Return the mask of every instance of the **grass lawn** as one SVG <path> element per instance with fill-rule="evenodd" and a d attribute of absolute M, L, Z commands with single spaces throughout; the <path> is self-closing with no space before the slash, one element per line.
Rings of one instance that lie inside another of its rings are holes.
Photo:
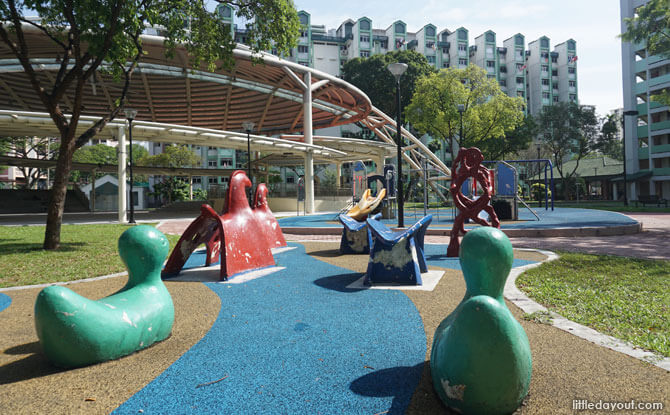
<path fill-rule="evenodd" d="M 45 226 L 0 227 L 0 287 L 16 286 L 75 280 L 105 275 L 125 271 L 125 268 L 118 254 L 117 247 L 118 238 L 130 225 L 103 224 L 105 225 L 63 225 L 61 232 L 61 248 L 56 251 L 46 251 L 42 249 Z M 172 248 L 180 238 L 175 235 L 166 235 Z"/>
<path fill-rule="evenodd" d="M 654 351 L 665 356 L 670 356 L 670 262 L 627 258 L 603 255 L 594 255 L 559 252 L 560 259 L 530 270 L 521 275 L 517 280 L 518 287 L 536 301 L 567 318 L 645 349 Z"/>

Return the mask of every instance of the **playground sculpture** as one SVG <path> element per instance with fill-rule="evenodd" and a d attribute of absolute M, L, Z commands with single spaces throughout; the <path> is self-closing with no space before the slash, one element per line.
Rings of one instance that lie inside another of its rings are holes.
<path fill-rule="evenodd" d="M 367 188 L 363 194 L 359 202 L 349 210 L 346 214 L 350 217 L 358 221 L 365 221 L 368 215 L 377 208 L 384 198 L 386 194 L 386 189 L 382 188 L 375 197 L 371 195 L 371 189 Z"/>
<path fill-rule="evenodd" d="M 369 253 L 370 243 L 371 239 L 367 227 L 366 220 L 370 213 L 376 209 L 385 197 L 386 193 L 386 189 L 382 187 L 377 196 L 371 196 L 371 189 L 367 188 L 364 192 L 359 202 L 345 213 L 338 214 L 338 219 L 343 226 L 340 248 L 340 253 Z M 378 220 L 382 215 L 378 214 L 373 217 Z"/>
<path fill-rule="evenodd" d="M 35 306 L 35 324 L 38 337 L 43 350 L 49 360 L 59 367 L 78 367 L 118 358 L 147 347 L 168 337 L 174 323 L 174 309 L 171 297 L 161 279 L 160 270 L 169 250 L 169 243 L 161 232 L 150 226 L 143 225 L 130 228 L 121 235 L 118 242 L 119 253 L 128 271 L 128 282 L 121 290 L 114 294 L 96 301 L 90 300 L 63 286 L 48 286 L 39 293 Z"/>
<path fill-rule="evenodd" d="M 370 255 L 364 283 L 368 285 L 377 283 L 407 285 L 422 285 L 421 272 L 427 272 L 427 266 L 424 251 L 424 237 L 427 229 L 432 220 L 432 215 L 427 215 L 406 230 L 395 232 L 388 228 L 381 222 L 372 218 L 367 220 L 368 227 L 371 237 Z"/>
<path fill-rule="evenodd" d="M 255 194 L 254 209 L 250 208 L 244 188 L 251 186 L 251 182 L 243 171 L 237 170 L 231 174 L 224 212 L 220 217 L 208 204 L 202 204 L 200 216 L 194 220 L 184 232 L 173 250 L 163 271 L 163 277 L 168 278 L 179 273 L 194 250 L 203 243 L 206 247 L 206 266 L 214 264 L 220 259 L 220 279 L 224 280 L 233 275 L 250 270 L 275 265 L 271 250 L 276 247 L 287 246 L 282 233 L 267 204 L 267 189 L 264 184 L 259 184 Z"/>
<path fill-rule="evenodd" d="M 503 297 L 503 289 L 513 262 L 513 250 L 510 241 L 500 230 L 490 227 L 480 227 L 469 232 L 463 239 L 460 255 L 460 261 L 467 288 L 463 301 L 440 324 L 435 333 L 430 362 L 433 386 L 444 404 L 459 413 L 496 415 L 509 414 L 515 411 L 528 393 L 532 369 L 532 359 L 528 339 L 522 327 L 514 318 L 506 306 Z"/>
<path fill-rule="evenodd" d="M 483 156 L 478 148 L 460 148 L 452 168 L 452 179 L 450 190 L 455 205 L 460 212 L 456 217 L 450 235 L 450 241 L 447 252 L 447 257 L 457 257 L 459 253 L 459 233 L 464 235 L 468 232 L 464 228 L 465 221 L 470 219 L 484 226 L 500 227 L 500 223 L 494 210 L 490 203 L 493 191 L 489 170 L 482 166 Z M 463 194 L 462 187 L 466 180 L 471 177 L 475 180 L 475 186 L 479 183 L 484 193 L 474 200 L 469 198 Z M 478 216 L 483 209 L 488 214 L 491 222 Z"/>

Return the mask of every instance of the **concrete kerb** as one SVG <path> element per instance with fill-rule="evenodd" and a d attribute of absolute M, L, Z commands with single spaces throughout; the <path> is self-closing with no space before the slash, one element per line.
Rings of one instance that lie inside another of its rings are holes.
<path fill-rule="evenodd" d="M 551 325 L 557 328 L 598 345 L 649 363 L 670 372 L 670 358 L 664 357 L 648 351 L 643 350 L 629 343 L 605 334 L 567 319 L 560 315 L 535 302 L 516 287 L 516 280 L 519 275 L 530 269 L 537 267 L 546 262 L 555 260 L 560 257 L 551 251 L 532 249 L 514 248 L 520 250 L 538 252 L 548 257 L 544 261 L 512 269 L 506 283 L 504 290 L 504 296 L 526 313 L 547 312 L 552 318 Z"/>

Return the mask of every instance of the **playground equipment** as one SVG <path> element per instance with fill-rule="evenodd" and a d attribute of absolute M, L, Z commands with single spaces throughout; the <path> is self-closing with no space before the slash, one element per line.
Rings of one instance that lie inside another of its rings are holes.
<path fill-rule="evenodd" d="M 256 192 L 254 205 L 260 208 L 252 210 L 249 205 L 244 188 L 252 186 L 244 171 L 236 170 L 231 174 L 224 212 L 220 217 L 208 204 L 201 205 L 201 215 L 193 221 L 185 231 L 172 252 L 163 272 L 164 279 L 177 275 L 195 249 L 202 244 L 206 245 L 206 266 L 216 263 L 220 256 L 220 279 L 225 280 L 232 275 L 249 270 L 276 265 L 270 249 L 287 245 L 276 220 L 271 220 L 272 213 L 267 206 L 266 198 L 267 190 L 264 184 L 260 184 Z"/>
<path fill-rule="evenodd" d="M 507 308 L 503 298 L 503 289 L 513 262 L 513 250 L 510 241 L 500 230 L 488 226 L 471 230 L 463 239 L 460 256 L 460 261 L 467 288 L 464 298 L 451 314 L 446 317 L 438 327 L 435 333 L 430 362 L 434 388 L 445 405 L 462 414 L 510 414 L 517 409 L 528 392 L 532 369 L 532 357 L 526 333 Z"/>
<path fill-rule="evenodd" d="M 35 304 L 35 324 L 38 337 L 43 350 L 49 360 L 59 367 L 78 367 L 118 358 L 147 347 L 168 337 L 172 329 L 174 318 L 174 309 L 171 297 L 161 279 L 160 270 L 169 250 L 169 243 L 161 232 L 150 226 L 143 225 L 130 228 L 121 235 L 118 244 L 119 253 L 128 271 L 128 282 L 119 292 L 96 301 L 90 300 L 62 286 L 50 286 L 40 291 Z"/>
<path fill-rule="evenodd" d="M 370 213 L 376 209 L 380 204 L 384 198 L 386 194 L 386 189 L 382 188 L 378 193 L 376 197 L 371 195 L 371 189 L 366 189 L 366 190 L 361 197 L 358 203 L 347 212 L 347 216 L 348 216 L 358 221 L 364 221 Z"/>
<path fill-rule="evenodd" d="M 381 206 L 382 218 L 387 219 L 395 218 L 396 189 L 395 180 L 395 165 L 384 165 L 383 169 L 384 175 L 372 175 L 367 177 L 368 188 L 372 187 L 375 182 L 380 182 L 382 188 L 386 189 L 386 194 L 382 201 Z"/>
<path fill-rule="evenodd" d="M 461 148 L 452 166 L 452 181 L 450 189 L 455 205 L 460 211 L 456 217 L 450 235 L 450 241 L 447 252 L 447 257 L 457 257 L 459 252 L 459 233 L 465 235 L 467 232 L 464 227 L 465 220 L 470 219 L 483 226 L 491 226 L 499 228 L 500 224 L 495 212 L 490 204 L 493 193 L 493 187 L 491 181 L 492 172 L 482 166 L 483 156 L 479 148 Z M 472 199 L 463 194 L 463 185 L 469 177 L 473 179 L 473 190 L 478 183 L 484 193 L 477 198 Z M 478 215 L 482 210 L 488 213 L 491 223 Z"/>
<path fill-rule="evenodd" d="M 367 285 L 378 283 L 389 283 L 403 285 L 422 285 L 421 272 L 427 272 L 427 266 L 424 251 L 424 237 L 427 229 L 432 220 L 432 216 L 428 215 L 418 221 L 408 229 L 399 232 L 395 232 L 386 227 L 382 222 L 371 218 L 367 220 L 372 242 L 370 248 L 370 257 L 364 282 Z"/>
<path fill-rule="evenodd" d="M 344 254 L 351 253 L 355 254 L 368 253 L 371 243 L 371 238 L 366 221 L 358 221 L 345 214 L 338 215 L 338 219 L 343 225 L 343 230 L 340 247 L 340 253 Z M 382 214 L 376 214 L 370 218 L 377 220 L 381 218 Z"/>

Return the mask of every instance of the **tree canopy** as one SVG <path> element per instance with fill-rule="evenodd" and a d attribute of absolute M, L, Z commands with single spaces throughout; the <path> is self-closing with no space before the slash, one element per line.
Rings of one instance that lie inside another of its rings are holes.
<path fill-rule="evenodd" d="M 666 0 L 651 0 L 636 10 L 636 16 L 624 19 L 627 27 L 627 31 L 621 35 L 622 39 L 629 42 L 645 44 L 648 55 L 659 55 L 670 59 L 670 1 Z M 652 99 L 662 103 L 665 105 L 670 105 L 670 91 L 666 88 L 662 92 L 652 95 Z"/>
<path fill-rule="evenodd" d="M 393 51 L 385 54 L 377 54 L 367 58 L 355 58 L 346 62 L 342 70 L 343 79 L 357 87 L 367 94 L 374 106 L 395 119 L 396 113 L 396 80 L 387 68 L 388 64 L 398 62 L 408 64 L 408 69 L 401 77 L 401 107 L 403 115 L 414 93 L 417 81 L 420 77 L 436 72 L 436 68 L 429 64 L 424 55 L 412 50 Z"/>
<path fill-rule="evenodd" d="M 415 92 L 410 104 L 407 108 L 407 120 L 422 133 L 426 133 L 446 141 L 449 149 L 454 149 L 454 137 L 460 134 L 461 115 L 458 110 L 458 104 L 463 105 L 463 137 L 458 138 L 461 147 L 478 146 L 487 158 L 500 153 L 513 151 L 499 142 L 523 122 L 523 98 L 510 97 L 503 93 L 496 79 L 488 78 L 485 70 L 474 65 L 469 65 L 466 69 L 447 68 L 435 73 L 425 75 L 418 80 Z"/>
<path fill-rule="evenodd" d="M 565 196 L 567 201 L 569 186 L 566 185 L 574 176 L 579 166 L 579 162 L 590 152 L 599 133 L 599 123 L 593 107 L 581 106 L 574 103 L 559 102 L 551 106 L 544 106 L 538 117 L 538 123 L 542 132 L 540 139 L 553 155 L 553 162 L 560 176 L 563 180 Z M 565 171 L 563 163 L 569 159 L 577 160 L 572 171 Z"/>
<path fill-rule="evenodd" d="M 235 46 L 230 28 L 213 12 L 207 9 L 207 0 L 116 0 L 111 2 L 99 0 L 64 1 L 60 0 L 8 0 L 0 2 L 0 39 L 17 58 L 38 98 L 59 130 L 61 143 L 48 212 L 44 249 L 57 249 L 60 244 L 60 232 L 68 179 L 75 150 L 81 147 L 117 116 L 125 104 L 132 75 L 144 54 L 141 36 L 147 25 L 163 27 L 167 54 L 174 54 L 177 44 L 184 44 L 193 67 L 205 66 L 211 69 L 219 62 L 230 67 L 233 63 L 232 52 Z M 299 24 L 297 13 L 291 0 L 222 0 L 217 2 L 231 5 L 236 15 L 248 21 L 246 26 L 248 43 L 254 52 L 274 48 L 280 51 L 286 51 L 297 43 Z M 110 97 L 114 104 L 110 112 L 81 133 L 76 133 L 82 111 L 82 98 L 85 85 L 101 67 L 104 61 L 119 83 L 117 96 Z M 35 27 L 45 35 L 45 39 L 60 51 L 53 57 L 59 64 L 59 69 L 53 77 L 42 77 L 30 61 L 32 52 L 24 32 L 25 27 Z M 68 96 L 72 104 L 68 110 L 70 117 L 65 117 L 63 105 Z M 39 21 L 27 19 L 24 10 L 39 14 Z"/>
<path fill-rule="evenodd" d="M 186 145 L 166 145 L 162 153 L 151 156 L 147 154 L 139 159 L 137 163 L 138 165 L 160 167 L 171 167 L 176 168 L 197 166 L 200 162 L 200 157 L 196 154 Z"/>
<path fill-rule="evenodd" d="M 601 124 L 600 133 L 597 137 L 594 143 L 594 149 L 607 156 L 616 160 L 623 160 L 623 144 L 619 132 L 619 127 L 621 124 L 621 119 L 616 113 L 612 113 L 600 120 Z"/>

